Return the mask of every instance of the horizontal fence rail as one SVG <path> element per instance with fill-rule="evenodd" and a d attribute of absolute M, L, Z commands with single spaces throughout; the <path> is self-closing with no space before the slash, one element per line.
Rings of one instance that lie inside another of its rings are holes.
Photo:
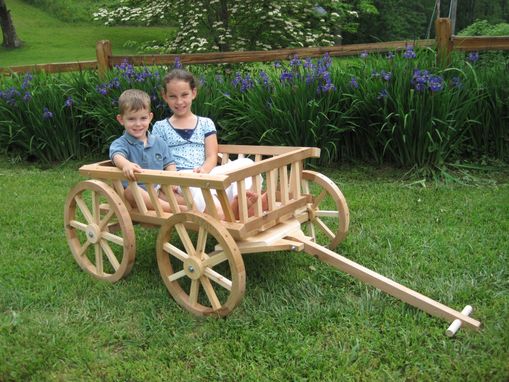
<path fill-rule="evenodd" d="M 359 55 L 362 51 L 373 52 L 385 52 L 405 49 L 409 46 L 418 47 L 436 46 L 439 61 L 446 62 L 450 61 L 450 55 L 453 50 L 464 51 L 509 50 L 509 36 L 489 37 L 463 37 L 452 35 L 450 18 L 440 18 L 435 21 L 436 39 L 398 41 L 375 43 L 353 44 L 338 46 L 280 49 L 268 51 L 247 51 L 182 54 L 128 55 L 113 55 L 110 41 L 106 40 L 98 41 L 96 47 L 97 60 L 62 63 L 38 64 L 0 68 L 0 74 L 20 73 L 42 71 L 50 73 L 87 70 L 97 70 L 101 77 L 114 66 L 126 61 L 134 65 L 172 65 L 178 57 L 182 64 L 214 64 L 260 62 L 291 59 L 296 55 L 300 57 L 319 57 L 327 53 L 331 56 L 342 57 Z"/>

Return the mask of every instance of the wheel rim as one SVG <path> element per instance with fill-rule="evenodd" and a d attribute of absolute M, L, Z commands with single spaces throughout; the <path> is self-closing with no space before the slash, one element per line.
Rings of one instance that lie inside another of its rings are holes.
<path fill-rule="evenodd" d="M 349 223 L 349 210 L 345 199 L 342 193 L 334 182 L 327 177 L 314 171 L 304 170 L 302 174 L 303 193 L 312 195 L 312 203 L 308 204 L 308 210 L 309 220 L 304 226 L 307 235 L 311 236 L 316 242 L 331 249 L 336 248 L 339 243 L 344 240 L 348 231 Z"/>
<path fill-rule="evenodd" d="M 164 282 L 170 293 L 181 306 L 198 316 L 211 315 L 227 316 L 233 310 L 242 299 L 245 289 L 245 271 L 243 261 L 237 245 L 227 230 L 215 219 L 205 214 L 189 212 L 172 215 L 160 229 L 157 242 L 157 259 L 160 272 Z"/>
<path fill-rule="evenodd" d="M 66 237 L 73 256 L 82 269 L 86 271 L 96 278 L 113 282 L 117 281 L 129 273 L 134 263 L 135 255 L 135 238 L 133 226 L 128 212 L 122 201 L 118 196 L 108 185 L 100 181 L 90 180 L 81 182 L 70 191 L 66 201 L 64 215 Z"/>

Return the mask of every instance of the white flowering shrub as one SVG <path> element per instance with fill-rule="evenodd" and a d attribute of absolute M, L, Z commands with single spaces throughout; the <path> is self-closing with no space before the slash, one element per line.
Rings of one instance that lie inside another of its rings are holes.
<path fill-rule="evenodd" d="M 166 21 L 170 24 L 176 24 L 178 28 L 175 38 L 169 41 L 163 50 L 174 53 L 252 50 L 266 50 L 289 47 L 324 46 L 334 45 L 341 37 L 341 30 L 355 31 L 359 13 L 375 13 L 376 9 L 373 5 L 373 0 L 323 0 L 318 4 L 311 0 L 193 0 L 175 0 L 171 2 L 160 0 L 122 0 L 116 9 L 100 9 L 94 16 L 96 20 L 101 20 L 108 25 L 137 22 L 149 25 Z"/>

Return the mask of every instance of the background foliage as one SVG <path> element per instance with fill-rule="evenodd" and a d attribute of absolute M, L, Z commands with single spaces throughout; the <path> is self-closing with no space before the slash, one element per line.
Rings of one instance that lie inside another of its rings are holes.
<path fill-rule="evenodd" d="M 198 66 L 190 68 L 199 79 L 201 86 L 194 108 L 196 114 L 210 116 L 218 126 L 220 138 L 223 142 L 253 144 L 315 146 L 322 148 L 321 163 L 328 164 L 341 160 L 359 160 L 378 163 L 390 163 L 409 168 L 413 167 L 429 174 L 463 162 L 489 159 L 508 160 L 509 79 L 506 75 L 507 57 L 500 55 L 456 55 L 451 66 L 445 68 L 435 67 L 435 55 L 432 49 L 416 50 L 410 47 L 406 51 L 381 55 L 365 53 L 353 60 L 333 60 L 327 56 L 314 60 L 296 57 L 289 62 L 232 67 L 218 66 Z M 135 68 L 126 63 L 108 73 L 107 79 L 99 80 L 95 72 L 52 75 L 21 75 L 3 79 L 0 96 L 0 144 L 10 156 L 48 162 L 79 158 L 90 153 L 105 154 L 112 139 L 122 133 L 115 119 L 117 98 L 122 91 L 131 87 L 145 89 L 152 97 L 156 120 L 164 118 L 169 114 L 159 95 L 161 77 L 169 68 Z"/>

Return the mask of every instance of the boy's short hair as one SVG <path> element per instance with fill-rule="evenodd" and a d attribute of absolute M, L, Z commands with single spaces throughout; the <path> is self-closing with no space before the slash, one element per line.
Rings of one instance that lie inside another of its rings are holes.
<path fill-rule="evenodd" d="M 119 109 L 119 113 L 123 114 L 128 111 L 137 111 L 143 109 L 150 111 L 151 107 L 151 100 L 149 95 L 145 92 L 141 90 L 137 89 L 128 89 L 123 92 L 120 96 L 118 100 Z"/>

